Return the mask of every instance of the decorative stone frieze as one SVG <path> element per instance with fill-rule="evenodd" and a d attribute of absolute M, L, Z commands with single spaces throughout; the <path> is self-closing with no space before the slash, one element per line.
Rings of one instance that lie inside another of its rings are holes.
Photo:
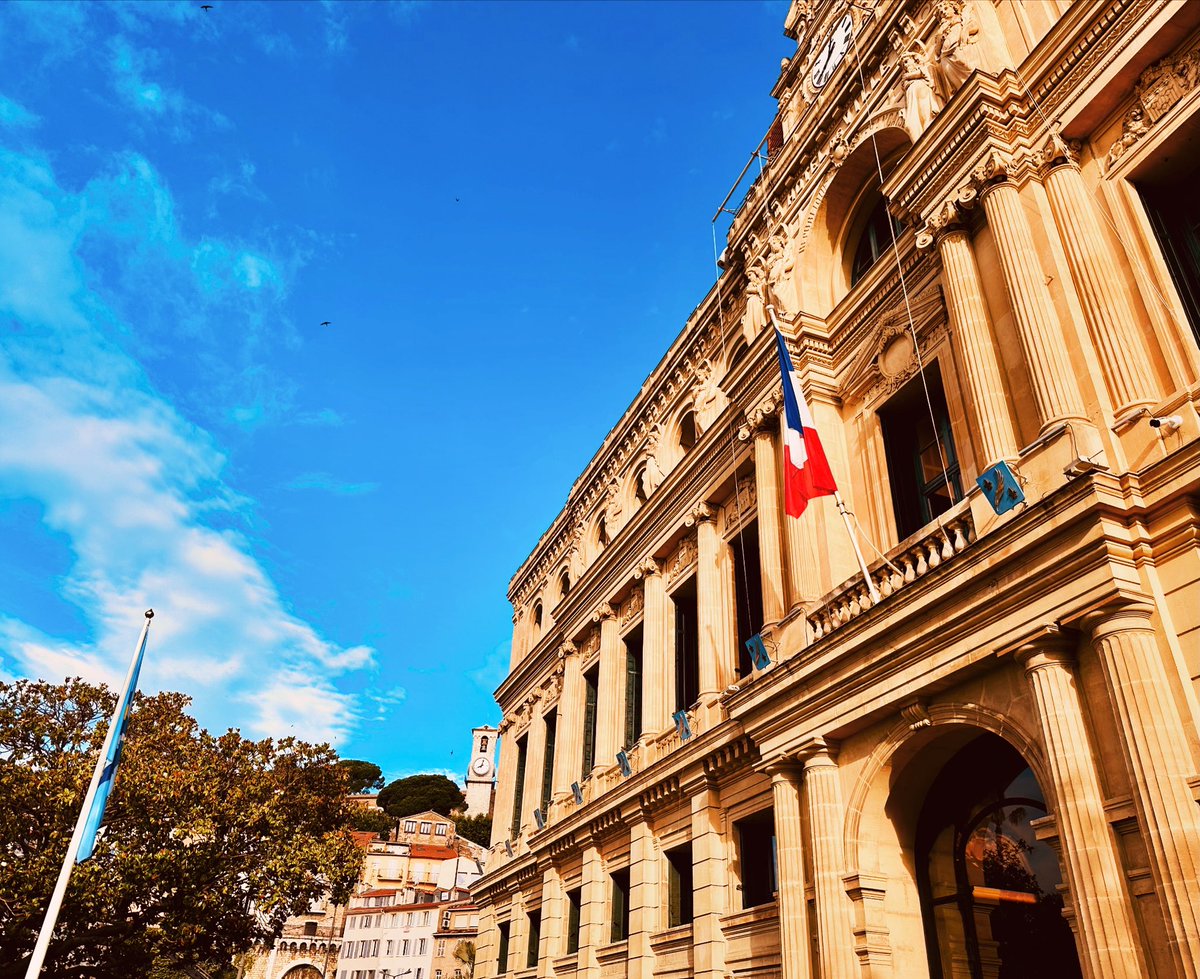
<path fill-rule="evenodd" d="M 1136 84 L 1134 101 L 1124 117 L 1121 134 L 1111 145 L 1106 158 L 1106 168 L 1110 172 L 1130 148 L 1137 144 L 1171 108 L 1194 89 L 1200 79 L 1200 51 L 1193 50 L 1167 57 L 1153 64 L 1142 72 Z"/>

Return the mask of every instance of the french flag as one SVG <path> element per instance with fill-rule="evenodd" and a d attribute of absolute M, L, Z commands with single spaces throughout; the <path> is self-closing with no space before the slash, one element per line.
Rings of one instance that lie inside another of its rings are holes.
<path fill-rule="evenodd" d="M 836 494 L 837 488 L 782 334 L 776 329 L 776 336 L 784 399 L 784 417 L 783 421 L 785 510 L 789 516 L 798 517 L 803 513 L 810 499 L 820 496 Z"/>

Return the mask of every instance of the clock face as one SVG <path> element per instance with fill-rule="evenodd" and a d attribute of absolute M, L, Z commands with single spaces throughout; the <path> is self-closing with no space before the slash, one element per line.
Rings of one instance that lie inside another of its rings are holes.
<path fill-rule="evenodd" d="M 815 59 L 811 79 L 814 88 L 822 88 L 829 80 L 849 49 L 853 35 L 853 23 L 851 15 L 847 13 L 836 25 Z"/>
<path fill-rule="evenodd" d="M 486 775 L 490 770 L 491 766 L 489 760 L 483 757 L 479 757 L 473 761 L 471 768 L 474 773 L 481 776 Z"/>

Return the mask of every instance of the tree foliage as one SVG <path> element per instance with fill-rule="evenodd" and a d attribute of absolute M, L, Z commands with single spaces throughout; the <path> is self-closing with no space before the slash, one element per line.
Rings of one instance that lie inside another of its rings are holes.
<path fill-rule="evenodd" d="M 346 771 L 348 778 L 347 792 L 358 794 L 381 789 L 384 785 L 382 771 L 378 765 L 366 761 L 350 759 L 343 759 L 337 764 Z"/>
<path fill-rule="evenodd" d="M 477 957 L 477 951 L 475 943 L 468 940 L 463 940 L 458 943 L 453 952 L 454 959 L 462 963 L 466 970 L 466 979 L 472 979 L 475 969 Z"/>
<path fill-rule="evenodd" d="M 485 814 L 459 816 L 455 818 L 456 830 L 458 836 L 486 847 L 490 845 L 491 840 L 492 818 Z"/>
<path fill-rule="evenodd" d="M 430 810 L 446 816 L 465 806 L 465 797 L 457 784 L 445 776 L 436 774 L 419 774 L 393 781 L 384 787 L 378 795 L 377 804 L 395 818 L 399 819 Z"/>
<path fill-rule="evenodd" d="M 395 819 L 382 810 L 360 806 L 353 806 L 350 818 L 350 824 L 354 830 L 374 833 L 381 837 L 388 837 L 395 826 Z"/>
<path fill-rule="evenodd" d="M 306 910 L 326 890 L 343 903 L 357 879 L 363 856 L 347 832 L 346 776 L 331 749 L 290 739 L 250 741 L 233 730 L 217 737 L 201 729 L 185 711 L 190 700 L 179 693 L 135 697 L 118 775 L 94 857 L 74 870 L 43 974 L 62 978 L 113 979 L 149 974 L 151 968 L 228 961 L 231 955 L 274 939 L 287 917 Z M 0 979 L 23 976 L 116 700 L 110 690 L 74 679 L 59 685 L 26 681 L 0 685 L 0 893 Z"/>

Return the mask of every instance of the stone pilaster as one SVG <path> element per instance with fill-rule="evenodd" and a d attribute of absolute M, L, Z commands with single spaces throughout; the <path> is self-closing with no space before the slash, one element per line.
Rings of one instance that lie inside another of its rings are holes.
<path fill-rule="evenodd" d="M 753 624 L 759 626 L 780 621 L 787 612 L 782 553 L 782 511 L 779 486 L 776 431 L 778 423 L 774 405 L 750 413 L 749 419 L 753 434 L 757 506 L 757 514 L 764 623 Z"/>
<path fill-rule="evenodd" d="M 944 272 L 943 276 L 956 351 L 965 369 L 979 440 L 982 463 L 986 466 L 999 460 L 1015 458 L 1019 447 L 990 319 L 984 299 L 982 284 L 969 234 L 964 227 L 949 226 L 938 235 L 936 241 Z"/>
<path fill-rule="evenodd" d="M 498 923 L 494 905 L 486 903 L 480 906 L 479 928 L 476 943 L 477 949 L 476 974 L 482 976 L 499 976 L 498 957 Z"/>
<path fill-rule="evenodd" d="M 658 733 L 671 725 L 671 708 L 674 702 L 674 671 L 672 659 L 672 646 L 668 632 L 668 615 L 665 577 L 655 560 L 646 559 L 634 574 L 642 578 L 644 590 L 642 693 L 643 730 Z"/>
<path fill-rule="evenodd" d="M 623 740 L 623 716 L 625 701 L 625 656 L 617 619 L 611 606 L 605 603 L 592 617 L 600 626 L 599 681 L 597 711 L 596 766 L 607 769 L 616 763 L 615 755 L 621 748 Z"/>
<path fill-rule="evenodd" d="M 565 921 L 565 894 L 559 869 L 552 864 L 543 871 L 541 935 L 542 939 L 538 970 L 539 977 L 548 977 L 553 976 L 552 962 L 555 957 L 564 955 L 566 946 L 564 933 Z"/>
<path fill-rule="evenodd" d="M 702 506 L 693 513 L 697 524 L 697 583 L 699 639 L 699 682 L 701 703 L 706 706 L 711 705 L 722 691 L 734 681 L 737 667 L 736 632 L 734 620 L 732 569 L 728 549 L 718 533 L 714 514 L 708 506 Z"/>
<path fill-rule="evenodd" d="M 1049 169 L 1043 179 L 1053 216 L 1059 230 L 1090 333 L 1116 413 L 1121 416 L 1135 408 L 1152 404 L 1157 400 L 1151 369 L 1145 350 L 1145 339 L 1134 320 L 1131 308 L 1120 287 L 1122 275 L 1095 214 L 1096 207 L 1076 166 L 1067 161 Z"/>
<path fill-rule="evenodd" d="M 523 835 L 533 831 L 537 828 L 532 813 L 540 805 L 546 737 L 546 727 L 542 703 L 539 699 L 534 701 L 533 710 L 528 731 L 525 779 L 523 795 L 523 810 L 520 815 Z"/>
<path fill-rule="evenodd" d="M 555 771 L 552 795 L 557 796 L 569 792 L 571 783 L 577 780 L 582 749 L 584 714 L 584 685 L 580 656 L 573 643 L 567 642 L 561 649 L 564 660 L 563 687 L 559 702 L 556 741 Z"/>
<path fill-rule="evenodd" d="M 1124 756 L 1130 772 L 1135 803 L 1154 881 L 1160 898 L 1168 939 L 1180 976 L 1200 977 L 1200 813 L 1186 780 L 1195 774 L 1187 733 L 1151 622 L 1153 607 L 1148 604 L 1129 604 L 1104 612 L 1092 621 L 1092 640 L 1116 714 Z"/>
<path fill-rule="evenodd" d="M 842 802 L 838 769 L 832 748 L 820 738 L 804 745 L 804 789 L 812 851 L 813 877 L 818 944 L 818 971 L 821 979 L 852 979 L 858 971 L 854 956 L 849 903 L 843 883 L 844 874 L 842 852 L 843 828 L 845 808 Z"/>
<path fill-rule="evenodd" d="M 650 944 L 650 936 L 665 927 L 662 914 L 664 903 L 661 884 L 662 860 L 655 842 L 653 830 L 644 813 L 639 813 L 631 827 L 630 847 L 631 879 L 630 914 L 630 932 L 628 942 L 628 979 L 654 979 L 655 957 Z"/>
<path fill-rule="evenodd" d="M 582 881 L 577 979 L 599 979 L 600 971 L 596 953 L 598 948 L 608 943 L 608 928 L 607 911 L 609 899 L 609 881 L 605 871 L 603 861 L 595 842 L 590 840 L 585 845 L 582 856 Z"/>
<path fill-rule="evenodd" d="M 1085 979 L 1133 979 L 1146 974 L 1132 916 L 1132 909 L 1112 830 L 1104 815 L 1104 802 L 1067 643 L 1053 631 L 1017 651 L 1031 685 L 1041 728 L 1066 874 L 1072 894 L 1080 959 Z"/>
<path fill-rule="evenodd" d="M 803 822 L 801 810 L 801 786 L 802 770 L 798 764 L 781 763 L 771 768 L 778 867 L 778 912 L 783 972 L 784 979 L 811 979 L 812 974 L 803 844 Z"/>
<path fill-rule="evenodd" d="M 1018 190 L 1006 179 L 984 187 L 980 195 L 995 242 L 1008 297 L 1028 368 L 1043 433 L 1066 419 L 1087 419 L 1082 398 L 1067 352 L 1032 236 Z"/>
<path fill-rule="evenodd" d="M 690 796 L 694 884 L 694 915 L 693 919 L 694 979 L 725 979 L 725 939 L 720 920 L 728 911 L 727 855 L 724 844 L 724 814 L 720 806 L 718 789 L 715 784 L 707 783 L 699 786 Z"/>

